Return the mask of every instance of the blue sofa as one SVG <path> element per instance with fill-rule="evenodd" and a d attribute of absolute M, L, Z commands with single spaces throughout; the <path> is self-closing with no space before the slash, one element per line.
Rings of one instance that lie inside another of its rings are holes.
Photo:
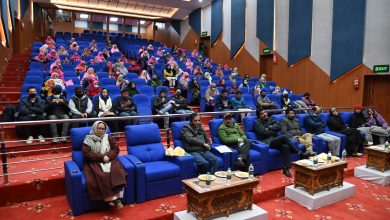
<path fill-rule="evenodd" d="M 181 131 L 184 126 L 190 122 L 188 121 L 182 121 L 180 122 L 176 122 L 172 123 L 172 133 L 174 145 L 174 147 L 178 147 L 179 146 L 183 148 L 185 148 L 182 146 L 184 146 L 182 138 Z M 230 153 L 220 153 L 217 149 L 216 151 L 215 146 L 210 146 L 212 147 L 210 151 L 216 156 L 217 156 L 218 162 L 218 170 L 227 170 L 230 165 L 230 160 L 231 156 Z M 194 175 L 198 174 L 198 168 L 194 160 Z"/>
<path fill-rule="evenodd" d="M 91 127 L 83 127 L 81 128 L 74 128 L 70 130 L 70 134 L 72 142 L 72 160 L 64 162 L 65 176 L 66 196 L 71 208 L 73 215 L 79 215 L 87 211 L 99 209 L 103 208 L 107 206 L 105 202 L 101 201 L 93 201 L 93 202 L 88 199 L 85 176 L 83 172 L 84 160 L 82 149 L 83 142 L 86 135 L 90 133 Z M 127 180 L 127 185 L 124 191 L 124 197 L 121 201 L 126 204 L 134 203 L 135 199 L 134 194 L 134 165 L 122 156 L 118 156 L 118 159 L 121 163 L 124 169 L 128 173 Z"/>
<path fill-rule="evenodd" d="M 183 192 L 181 180 L 193 177 L 194 170 L 193 166 L 194 162 L 192 157 L 171 157 L 165 156 L 165 150 L 161 140 L 160 131 L 157 124 L 130 125 L 125 127 L 126 142 L 128 153 L 125 157 L 135 166 L 135 180 L 136 202 L 141 203 L 149 200 Z"/>
<path fill-rule="evenodd" d="M 249 152 L 250 162 L 251 163 L 253 164 L 254 168 L 254 174 L 263 174 L 268 171 L 267 170 L 267 165 L 268 149 L 266 145 L 260 142 L 253 140 L 252 141 L 252 146 Z M 214 119 L 209 121 L 209 126 L 210 132 L 212 139 L 212 147 L 214 147 L 222 145 L 222 143 L 219 138 L 218 135 L 218 129 L 223 122 L 223 119 Z M 238 156 L 238 152 L 236 150 L 232 149 L 231 148 L 232 151 L 230 160 L 231 168 L 234 170 L 238 168 L 233 164 L 237 161 Z M 252 139 L 250 138 L 248 137 L 248 139 Z"/>

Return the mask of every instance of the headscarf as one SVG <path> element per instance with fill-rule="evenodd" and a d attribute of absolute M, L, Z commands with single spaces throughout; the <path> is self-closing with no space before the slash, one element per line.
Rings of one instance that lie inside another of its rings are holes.
<path fill-rule="evenodd" d="M 210 83 L 211 85 L 212 81 L 212 78 L 210 73 L 208 72 L 206 72 L 204 76 L 204 78 L 208 80 Z"/>
<path fill-rule="evenodd" d="M 103 62 L 105 59 L 103 55 L 103 52 L 99 52 L 98 55 L 95 56 L 95 61 L 98 63 Z"/>
<path fill-rule="evenodd" d="M 79 50 L 79 46 L 78 46 L 77 42 L 73 42 L 70 46 L 70 50 Z"/>
<path fill-rule="evenodd" d="M 150 80 L 150 78 L 148 72 L 145 70 L 143 70 L 138 78 L 140 79 L 144 79 L 146 83 Z"/>
<path fill-rule="evenodd" d="M 50 81 L 51 79 L 54 82 L 55 86 L 60 86 L 62 90 L 65 90 L 65 85 L 63 81 L 60 77 L 58 73 L 56 72 L 52 72 L 51 75 Z"/>
<path fill-rule="evenodd" d="M 197 58 L 198 56 L 198 51 L 195 49 L 194 49 L 191 54 L 191 55 L 193 58 Z"/>
<path fill-rule="evenodd" d="M 91 151 L 98 154 L 103 155 L 104 155 L 111 150 L 107 132 L 108 128 L 107 124 L 102 121 L 96 121 L 93 125 L 89 135 L 86 136 L 83 143 L 91 148 Z M 103 172 L 108 173 L 110 172 L 111 168 L 111 162 L 107 162 L 109 163 L 100 163 L 101 169 L 102 167 Z M 100 123 L 104 124 L 106 129 L 104 134 L 103 137 L 97 136 L 98 132 L 97 128 Z"/>
<path fill-rule="evenodd" d="M 85 61 L 81 61 L 76 67 L 75 70 L 81 72 L 85 72 L 87 67 L 86 64 L 86 62 Z"/>
<path fill-rule="evenodd" d="M 111 53 L 120 52 L 119 49 L 118 49 L 116 44 L 113 44 L 112 48 L 111 49 Z"/>
<path fill-rule="evenodd" d="M 218 67 L 216 71 L 215 70 L 215 75 L 218 76 L 223 76 L 224 74 L 221 67 Z"/>
<path fill-rule="evenodd" d="M 75 51 L 72 56 L 71 59 L 72 61 L 76 61 L 77 62 L 81 61 L 81 57 L 79 56 L 77 51 Z"/>
<path fill-rule="evenodd" d="M 148 62 L 148 65 L 153 65 L 157 63 L 156 57 L 155 56 L 151 56 Z"/>
<path fill-rule="evenodd" d="M 83 83 L 83 79 L 86 79 L 84 78 L 88 79 L 88 81 L 91 79 L 97 79 L 98 81 L 98 78 L 92 67 L 91 67 L 89 68 L 88 68 L 86 73 L 82 76 L 84 77 L 82 78 L 80 83 L 82 84 Z"/>
<path fill-rule="evenodd" d="M 224 70 L 226 70 L 226 71 L 230 69 L 230 68 L 226 63 L 224 66 Z"/>
<path fill-rule="evenodd" d="M 55 61 L 51 66 L 50 75 L 52 76 L 55 72 L 61 80 L 64 81 L 64 74 L 57 63 Z M 54 68 L 59 67 L 56 69 Z"/>
<path fill-rule="evenodd" d="M 44 53 L 42 52 L 41 52 L 36 56 L 35 55 L 34 60 L 40 62 L 45 62 L 46 61 L 46 57 Z"/>
<path fill-rule="evenodd" d="M 53 48 L 48 55 L 47 53 L 46 59 L 51 60 L 55 60 L 59 59 L 59 57 L 57 53 Z"/>
<path fill-rule="evenodd" d="M 45 44 L 41 46 L 39 50 L 39 52 L 43 52 L 45 54 L 49 53 L 48 52 L 48 46 L 49 45 Z"/>
<path fill-rule="evenodd" d="M 66 47 L 60 46 L 58 51 L 57 54 L 62 55 L 68 55 L 68 51 L 64 48 Z"/>
<path fill-rule="evenodd" d="M 128 72 L 127 68 L 125 67 L 123 62 L 118 62 L 120 63 L 116 64 L 116 69 L 119 69 L 121 74 L 126 75 Z"/>
<path fill-rule="evenodd" d="M 181 80 L 179 81 L 184 80 L 188 82 L 190 80 L 188 72 L 184 72 L 181 77 L 180 79 Z"/>
<path fill-rule="evenodd" d="M 163 52 L 161 47 L 159 47 L 156 54 L 161 57 L 162 55 L 163 57 Z"/>

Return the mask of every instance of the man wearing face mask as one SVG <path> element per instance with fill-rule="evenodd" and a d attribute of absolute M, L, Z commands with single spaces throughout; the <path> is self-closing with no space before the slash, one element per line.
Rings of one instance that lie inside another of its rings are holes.
<path fill-rule="evenodd" d="M 274 102 L 273 102 L 266 96 L 266 92 L 265 91 L 261 91 L 260 96 L 258 96 L 257 101 L 257 105 L 263 109 L 275 109 L 277 108 Z"/>
<path fill-rule="evenodd" d="M 50 120 L 67 119 L 69 119 L 69 115 L 68 115 L 70 110 L 68 106 L 68 102 L 63 96 L 61 93 L 61 89 L 59 87 L 55 87 L 52 92 L 53 94 L 47 98 L 47 103 L 44 110 L 47 113 Z M 69 123 L 63 123 L 62 126 L 62 130 L 61 137 L 58 136 L 57 125 L 58 124 L 50 124 L 50 129 L 53 139 L 53 143 L 63 142 L 67 142 L 66 136 L 68 136 Z"/>
<path fill-rule="evenodd" d="M 181 90 L 179 89 L 177 89 L 172 99 L 174 102 L 173 106 L 175 114 L 190 114 L 194 113 L 194 112 L 190 110 L 187 106 L 186 99 L 182 96 L 181 95 Z"/>
<path fill-rule="evenodd" d="M 340 150 L 341 139 L 339 137 L 326 133 L 325 133 L 324 129 L 326 126 L 326 122 L 322 119 L 321 114 L 322 109 L 318 106 L 314 106 L 313 109 L 313 113 L 306 116 L 304 120 L 305 127 L 309 133 L 311 133 L 321 138 L 328 143 L 328 147 L 331 152 L 333 156 L 339 156 Z"/>
<path fill-rule="evenodd" d="M 27 88 L 28 97 L 23 98 L 21 102 L 20 120 L 25 121 L 45 120 L 45 117 L 43 115 L 44 111 L 44 101 L 37 97 L 37 92 L 36 88 L 32 87 Z M 43 143 L 46 141 L 45 140 L 42 134 L 43 134 L 43 126 L 41 125 L 33 125 L 31 126 L 22 126 L 22 133 L 27 135 L 28 137 L 26 141 L 27 144 L 31 144 L 33 141 L 33 133 L 35 134 L 34 135 L 38 136 L 39 142 Z"/>
<path fill-rule="evenodd" d="M 69 107 L 72 114 L 72 119 L 87 118 L 91 118 L 96 117 L 96 115 L 93 111 L 93 106 L 92 102 L 89 97 L 85 95 L 83 90 L 81 86 L 77 86 L 75 89 L 75 93 L 73 97 L 70 99 L 69 103 Z M 74 123 L 73 122 L 72 127 L 79 127 L 79 123 Z"/>

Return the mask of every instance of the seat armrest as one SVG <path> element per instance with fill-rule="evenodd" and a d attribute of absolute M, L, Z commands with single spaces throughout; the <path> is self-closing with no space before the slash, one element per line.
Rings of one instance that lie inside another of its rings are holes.
<path fill-rule="evenodd" d="M 66 195 L 74 215 L 78 215 L 83 214 L 85 210 L 82 197 L 83 196 L 82 175 L 83 175 L 76 163 L 73 161 L 68 161 L 64 162 L 65 177 Z"/>
<path fill-rule="evenodd" d="M 124 199 L 124 204 L 130 204 L 135 202 L 135 180 L 134 175 L 135 171 L 134 166 L 130 161 L 123 156 L 117 156 L 118 159 L 122 165 L 127 174 L 127 183 L 125 188 Z"/>
<path fill-rule="evenodd" d="M 211 147 L 210 152 L 211 152 L 215 155 L 221 158 L 222 158 L 223 162 L 223 169 L 226 170 L 228 170 L 226 169 L 232 165 L 230 165 L 231 155 L 232 153 L 227 152 L 223 153 L 220 152 L 215 148 L 220 145 L 211 145 Z"/>
<path fill-rule="evenodd" d="M 261 153 L 262 155 L 267 156 L 269 155 L 269 145 L 266 144 L 260 141 L 256 140 L 251 140 L 252 142 L 252 149 L 257 151 Z"/>
<path fill-rule="evenodd" d="M 195 161 L 193 157 L 193 156 L 174 157 L 169 156 L 165 156 L 165 160 L 174 163 L 180 167 L 181 177 L 182 180 L 192 178 L 196 176 L 194 166 Z"/>
<path fill-rule="evenodd" d="M 144 164 L 136 157 L 132 155 L 128 154 L 127 154 L 123 156 L 125 158 L 134 165 L 135 171 L 134 180 L 135 178 L 135 185 L 136 199 L 135 199 L 137 203 L 141 203 L 146 201 L 146 173 Z"/>

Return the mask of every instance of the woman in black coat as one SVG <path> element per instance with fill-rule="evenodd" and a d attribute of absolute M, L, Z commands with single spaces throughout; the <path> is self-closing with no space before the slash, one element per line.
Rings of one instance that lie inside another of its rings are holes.
<path fill-rule="evenodd" d="M 361 146 L 364 140 L 363 139 L 360 132 L 355 128 L 348 128 L 338 114 L 336 108 L 331 108 L 330 111 L 330 116 L 327 123 L 330 130 L 343 134 L 347 136 L 347 151 L 348 155 L 357 156 L 361 156 L 362 154 L 358 152 L 359 146 Z"/>

